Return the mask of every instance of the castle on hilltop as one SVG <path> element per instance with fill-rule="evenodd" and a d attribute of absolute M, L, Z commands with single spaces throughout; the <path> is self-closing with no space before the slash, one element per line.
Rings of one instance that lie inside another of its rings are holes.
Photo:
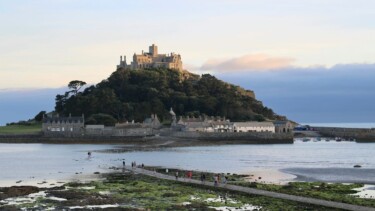
<path fill-rule="evenodd" d="M 174 69 L 182 71 L 183 70 L 181 56 L 178 54 L 173 53 L 173 52 L 169 54 L 158 54 L 158 47 L 154 44 L 152 44 L 149 48 L 149 52 L 143 52 L 143 50 L 142 49 L 142 54 L 138 54 L 134 53 L 133 57 L 133 61 L 128 65 L 126 61 L 126 56 L 120 56 L 120 64 L 116 66 L 119 68 L 142 69 L 147 68 L 159 68 L 157 67 L 163 68 Z"/>

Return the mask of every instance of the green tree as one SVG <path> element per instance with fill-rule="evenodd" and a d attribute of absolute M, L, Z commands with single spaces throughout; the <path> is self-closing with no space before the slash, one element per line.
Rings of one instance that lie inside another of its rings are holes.
<path fill-rule="evenodd" d="M 40 111 L 34 118 L 35 121 L 40 122 L 42 121 L 44 116 L 46 113 L 46 111 Z"/>
<path fill-rule="evenodd" d="M 86 82 L 77 80 L 72 80 L 74 81 L 70 81 L 68 85 L 69 89 L 73 90 L 71 91 L 75 96 L 81 88 L 85 85 L 86 85 Z"/>
<path fill-rule="evenodd" d="M 93 124 L 109 126 L 114 126 L 117 121 L 117 120 L 110 115 L 106 114 L 98 113 L 100 114 L 94 114 L 89 117 L 86 121 L 86 124 Z"/>
<path fill-rule="evenodd" d="M 56 112 L 66 115 L 70 114 L 90 116 L 96 114 L 105 114 L 110 116 L 119 121 L 131 120 L 142 121 L 152 113 L 156 113 L 161 118 L 169 118 L 168 112 L 171 107 L 174 109 L 177 115 L 190 115 L 205 114 L 211 116 L 224 116 L 233 121 L 237 121 L 256 120 L 261 121 L 269 119 L 280 119 L 282 116 L 277 115 L 270 109 L 266 107 L 259 101 L 251 97 L 248 91 L 240 87 L 226 83 L 209 74 L 205 74 L 201 76 L 195 75 L 190 73 L 160 68 L 151 68 L 139 70 L 119 69 L 111 74 L 109 78 L 93 86 L 90 86 L 79 92 L 86 83 L 82 81 L 75 80 L 70 82 L 68 86 L 71 90 L 64 94 L 56 96 L 56 103 L 55 108 Z"/>

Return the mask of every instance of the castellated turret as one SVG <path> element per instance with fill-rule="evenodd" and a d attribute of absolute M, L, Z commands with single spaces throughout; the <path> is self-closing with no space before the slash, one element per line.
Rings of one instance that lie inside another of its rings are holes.
<path fill-rule="evenodd" d="M 173 53 L 167 54 L 158 54 L 158 47 L 154 44 L 152 44 L 149 48 L 149 52 L 143 52 L 142 50 L 142 54 L 138 54 L 134 53 L 133 57 L 133 61 L 128 65 L 126 61 L 126 57 L 124 55 L 124 60 L 120 56 L 120 64 L 116 67 L 119 68 L 139 69 L 150 68 L 156 68 L 160 67 L 163 68 L 174 69 L 182 71 L 183 70 L 181 56 L 178 54 Z"/>
<path fill-rule="evenodd" d="M 157 54 L 158 56 L 158 47 L 154 44 L 151 45 L 153 46 L 149 46 L 149 52 L 154 58 Z"/>

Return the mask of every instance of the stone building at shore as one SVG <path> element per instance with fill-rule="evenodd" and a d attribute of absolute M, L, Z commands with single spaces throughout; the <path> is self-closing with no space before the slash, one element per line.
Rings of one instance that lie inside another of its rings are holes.
<path fill-rule="evenodd" d="M 223 117 L 205 116 L 207 115 L 196 117 L 181 117 L 177 118 L 172 108 L 170 111 L 172 118 L 172 122 L 170 127 L 163 127 L 157 115 L 153 114 L 141 123 L 135 123 L 134 121 L 121 123 L 117 123 L 113 126 L 95 125 L 85 125 L 84 120 L 84 116 L 80 117 L 62 117 L 56 116 L 44 117 L 42 127 L 44 135 L 55 137 L 80 137 L 84 136 L 91 137 L 142 137 L 158 135 L 161 131 L 180 132 L 188 134 L 199 133 L 209 134 L 224 133 L 233 134 L 237 133 L 258 134 L 287 134 L 292 132 L 293 126 L 289 121 L 278 121 L 272 122 L 268 121 L 262 122 L 253 121 L 243 122 L 231 122 L 230 120 Z"/>
<path fill-rule="evenodd" d="M 73 116 L 65 117 L 61 117 L 57 115 L 55 116 L 44 117 L 42 121 L 42 130 L 44 134 L 44 135 L 51 136 L 60 136 L 71 137 L 82 136 L 84 131 L 85 124 L 84 123 L 84 115 L 80 116 L 72 117 Z"/>
<path fill-rule="evenodd" d="M 259 122 L 255 121 L 241 122 L 232 122 L 229 120 L 222 117 L 216 117 L 200 116 L 196 118 L 192 117 L 180 117 L 179 120 L 174 127 L 174 129 L 187 132 L 230 132 L 234 133 L 249 132 L 261 132 L 278 133 L 282 133 L 291 132 L 291 130 L 284 130 L 280 127 L 287 127 L 287 122 L 282 125 L 278 125 L 278 130 L 276 130 L 276 125 L 272 122 Z"/>

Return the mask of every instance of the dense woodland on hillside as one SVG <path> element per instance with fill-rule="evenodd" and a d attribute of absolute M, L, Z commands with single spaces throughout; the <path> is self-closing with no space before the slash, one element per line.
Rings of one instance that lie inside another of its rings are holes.
<path fill-rule="evenodd" d="M 137 70 L 119 69 L 112 73 L 110 77 L 94 86 L 90 86 L 81 91 L 79 90 L 86 83 L 81 81 L 73 81 L 68 85 L 71 90 L 62 95 L 56 95 L 56 102 L 55 111 L 61 115 L 74 115 L 79 116 L 84 113 L 85 117 L 90 117 L 96 114 L 108 114 L 118 121 L 130 121 L 134 120 L 139 122 L 153 113 L 157 113 L 161 120 L 167 121 L 171 118 L 168 110 L 172 107 L 177 115 L 200 116 L 198 115 L 219 116 L 225 117 L 233 121 L 255 120 L 262 121 L 266 119 L 281 119 L 282 117 L 277 115 L 270 109 L 262 105 L 261 102 L 248 95 L 249 91 L 246 91 L 237 86 L 226 83 L 208 74 L 200 76 L 187 72 L 183 72 L 166 69 L 154 69 Z M 91 123 L 95 123 L 95 120 L 87 118 Z"/>

